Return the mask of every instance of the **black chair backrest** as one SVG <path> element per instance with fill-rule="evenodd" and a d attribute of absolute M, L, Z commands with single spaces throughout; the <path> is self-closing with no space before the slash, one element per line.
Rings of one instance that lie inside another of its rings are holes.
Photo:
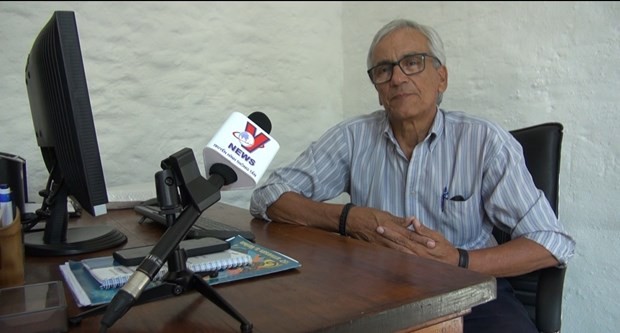
<path fill-rule="evenodd" d="M 529 127 L 511 131 L 511 133 L 520 143 L 523 149 L 526 165 L 532 176 L 536 186 L 543 191 L 556 215 L 558 215 L 558 204 L 560 161 L 561 146 L 563 134 L 563 126 L 559 123 L 546 123 Z"/>
<path fill-rule="evenodd" d="M 558 216 L 559 179 L 561 146 L 563 135 L 563 125 L 559 123 L 545 123 L 515 130 L 510 132 L 522 146 L 526 165 L 531 174 L 536 187 L 543 191 L 548 200 L 553 211 Z M 500 244 L 510 240 L 510 235 L 494 227 L 493 233 L 495 237 Z"/>
<path fill-rule="evenodd" d="M 511 131 L 512 134 L 522 146 L 526 165 L 532 176 L 535 185 L 543 191 L 556 215 L 558 214 L 559 181 L 561 146 L 563 135 L 563 126 L 559 123 L 546 123 Z M 525 306 L 530 316 L 541 332 L 559 332 L 561 325 L 562 292 L 566 267 L 551 267 L 508 279 L 514 288 L 516 296 Z M 509 240 L 510 236 L 495 227 L 493 233 L 500 244 Z"/>

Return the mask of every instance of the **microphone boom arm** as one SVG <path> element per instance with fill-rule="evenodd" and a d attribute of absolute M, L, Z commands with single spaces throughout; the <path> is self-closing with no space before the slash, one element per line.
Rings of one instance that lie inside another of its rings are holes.
<path fill-rule="evenodd" d="M 168 159 L 161 161 L 162 168 L 171 170 L 175 177 L 175 181 L 181 193 L 182 203 L 184 209 L 174 224 L 169 227 L 149 254 L 140 265 L 137 270 L 142 272 L 152 279 L 157 273 L 172 252 L 176 249 L 203 211 L 221 199 L 220 189 L 224 184 L 223 178 L 215 173 L 207 180 L 201 176 L 192 150 L 187 147 L 170 156 Z M 135 290 L 129 291 L 137 298 L 141 292 L 142 286 L 133 286 Z M 128 289 L 132 286 L 128 280 Z"/>
<path fill-rule="evenodd" d="M 109 328 L 128 311 L 153 279 L 164 264 L 175 251 L 179 251 L 179 244 L 185 237 L 202 212 L 221 199 L 220 189 L 232 180 L 229 175 L 212 173 L 207 180 L 201 176 L 192 149 L 184 148 L 161 162 L 162 169 L 172 171 L 175 179 L 167 180 L 167 183 L 175 182 L 180 191 L 183 209 L 176 222 L 169 227 L 135 271 L 124 286 L 117 293 L 109 304 L 101 322 L 103 328 Z M 193 274 L 191 280 L 186 282 L 189 286 L 194 288 L 236 319 L 241 322 L 241 332 L 252 332 L 252 325 L 219 295 L 200 276 Z"/>

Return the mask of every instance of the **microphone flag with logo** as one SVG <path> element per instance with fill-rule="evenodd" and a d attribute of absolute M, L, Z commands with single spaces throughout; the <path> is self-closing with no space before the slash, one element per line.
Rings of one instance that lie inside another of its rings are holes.
<path fill-rule="evenodd" d="M 277 141 L 269 135 L 271 124 L 266 116 L 260 112 L 254 112 L 248 118 L 238 112 L 233 112 L 203 150 L 203 156 L 206 174 L 209 175 L 212 166 L 217 163 L 228 165 L 237 173 L 237 181 L 222 187 L 222 190 L 241 189 L 253 188 L 264 174 L 280 147 Z"/>

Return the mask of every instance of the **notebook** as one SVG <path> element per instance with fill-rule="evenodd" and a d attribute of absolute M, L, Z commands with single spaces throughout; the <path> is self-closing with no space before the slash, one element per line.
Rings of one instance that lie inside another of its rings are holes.
<path fill-rule="evenodd" d="M 99 283 L 102 289 L 109 289 L 120 288 L 125 284 L 135 271 L 138 266 L 124 266 L 117 263 L 111 255 L 106 257 L 101 257 L 85 259 L 81 261 L 86 269 Z M 252 256 L 230 249 L 225 251 L 196 256 L 187 258 L 186 267 L 196 273 L 207 272 L 215 272 L 250 265 L 252 262 Z M 157 281 L 161 280 L 167 272 L 167 264 L 164 264 L 153 280 Z"/>

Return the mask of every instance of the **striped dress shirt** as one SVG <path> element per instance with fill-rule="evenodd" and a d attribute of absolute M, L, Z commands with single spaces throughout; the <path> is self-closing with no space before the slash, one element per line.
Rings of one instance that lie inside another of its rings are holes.
<path fill-rule="evenodd" d="M 381 110 L 344 121 L 326 131 L 318 140 L 314 142 L 290 165 L 275 170 L 263 185 L 254 190 L 251 200 L 250 211 L 254 216 L 269 220 L 265 210 L 285 192 L 295 192 L 316 201 L 331 200 L 346 191 L 354 204 L 380 209 L 400 217 L 415 216 L 427 227 L 439 232 L 456 247 L 467 249 L 478 249 L 498 245 L 492 234 L 493 225 L 509 233 L 512 238 L 524 236 L 544 246 L 563 264 L 574 254 L 575 242 L 559 222 L 542 191 L 537 189 L 525 164 L 521 146 L 510 133 L 492 122 L 461 112 L 450 112 L 438 109 L 435 119 L 425 139 L 414 148 L 411 160 L 407 159 L 395 139 L 385 112 Z"/>

